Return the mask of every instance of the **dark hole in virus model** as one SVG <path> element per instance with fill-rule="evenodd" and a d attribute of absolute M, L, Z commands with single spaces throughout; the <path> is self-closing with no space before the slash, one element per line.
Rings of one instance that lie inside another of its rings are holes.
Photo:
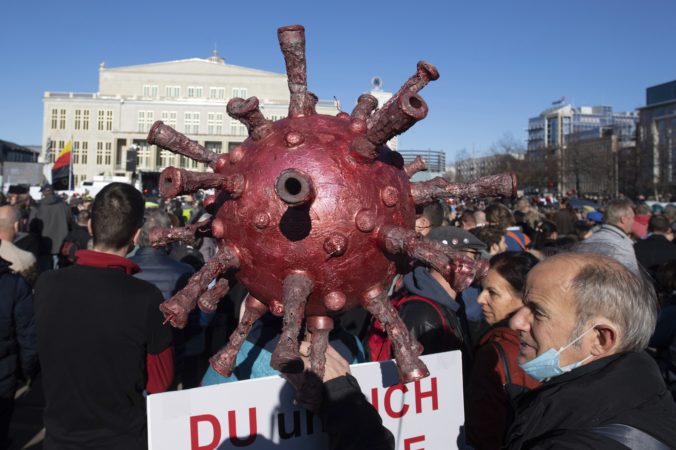
<path fill-rule="evenodd" d="M 284 186 L 286 190 L 291 196 L 295 196 L 299 194 L 302 189 L 302 185 L 301 183 L 298 179 L 291 177 L 285 181 Z"/>
<path fill-rule="evenodd" d="M 314 199 L 313 185 L 310 177 L 296 169 L 287 169 L 280 174 L 276 182 L 275 189 L 280 199 L 291 206 L 309 205 Z"/>

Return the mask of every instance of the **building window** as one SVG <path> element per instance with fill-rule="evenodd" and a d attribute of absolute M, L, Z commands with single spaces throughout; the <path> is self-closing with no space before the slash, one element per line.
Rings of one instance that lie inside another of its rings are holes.
<path fill-rule="evenodd" d="M 104 142 L 99 141 L 97 142 L 96 155 L 96 164 L 99 165 L 99 166 L 103 164 L 103 152 Z"/>
<path fill-rule="evenodd" d="M 75 164 L 79 165 L 80 163 L 80 143 L 79 141 L 75 141 L 74 140 L 72 149 L 73 155 L 72 153 L 73 160 L 73 164 Z"/>
<path fill-rule="evenodd" d="M 88 141 L 73 141 L 73 164 L 81 165 L 86 165 L 88 162 Z"/>
<path fill-rule="evenodd" d="M 201 98 L 202 96 L 202 87 L 190 86 L 188 86 L 188 98 Z"/>
<path fill-rule="evenodd" d="M 186 112 L 184 116 L 184 125 L 186 134 L 199 134 L 199 129 L 200 113 L 196 112 Z"/>
<path fill-rule="evenodd" d="M 112 162 L 112 142 L 107 142 L 105 143 L 104 164 L 110 166 Z"/>
<path fill-rule="evenodd" d="M 98 110 L 98 114 L 97 129 L 99 131 L 112 131 L 113 115 L 113 110 Z"/>
<path fill-rule="evenodd" d="M 87 108 L 82 111 L 82 130 L 89 130 L 89 126 L 90 112 Z"/>
<path fill-rule="evenodd" d="M 177 125 L 177 113 L 174 111 L 162 111 L 161 114 L 161 121 L 165 123 L 167 125 L 175 129 Z"/>
<path fill-rule="evenodd" d="M 58 157 L 58 156 L 63 149 L 65 144 L 63 140 L 59 141 L 52 141 L 51 152 L 50 150 L 49 157 L 49 161 L 51 162 L 55 162 Z"/>
<path fill-rule="evenodd" d="M 223 113 L 208 113 L 207 128 L 208 126 L 208 134 L 215 134 L 220 135 L 223 131 Z"/>
<path fill-rule="evenodd" d="M 74 119 L 74 129 L 76 130 L 80 130 L 81 128 L 81 122 L 82 110 L 78 109 L 75 110 Z"/>
<path fill-rule="evenodd" d="M 222 147 L 222 142 L 218 141 L 206 141 L 204 145 L 206 149 L 207 148 L 215 153 L 221 153 L 222 151 L 223 145 Z"/>
<path fill-rule="evenodd" d="M 247 130 L 246 126 L 237 120 L 235 119 L 230 119 L 230 134 L 236 136 L 243 136 L 247 134 Z"/>
<path fill-rule="evenodd" d="M 66 129 L 66 109 L 60 109 L 59 114 L 59 129 L 64 130 Z"/>
<path fill-rule="evenodd" d="M 149 97 L 156 98 L 158 95 L 158 86 L 156 85 L 144 85 L 143 88 L 143 96 L 145 97 Z"/>
<path fill-rule="evenodd" d="M 148 132 L 153 122 L 153 115 L 154 117 L 153 111 L 138 111 L 137 116 L 137 120 L 138 132 L 142 132 L 144 133 Z"/>
<path fill-rule="evenodd" d="M 58 109 L 54 108 L 52 109 L 51 110 L 51 129 L 57 129 L 58 127 Z"/>
<path fill-rule="evenodd" d="M 239 87 L 240 88 L 235 87 L 237 88 L 232 88 L 232 98 L 236 98 L 237 97 L 246 99 L 247 97 L 248 89 Z"/>
<path fill-rule="evenodd" d="M 209 97 L 212 99 L 221 100 L 225 99 L 225 88 L 221 87 L 210 87 L 209 92 Z"/>
<path fill-rule="evenodd" d="M 168 167 L 174 165 L 175 154 L 171 152 L 172 151 L 162 149 L 160 153 L 160 163 L 162 167 Z"/>
<path fill-rule="evenodd" d="M 138 157 L 139 167 L 145 169 L 149 168 L 150 164 L 150 149 L 148 145 L 139 145 L 137 153 Z"/>
<path fill-rule="evenodd" d="M 86 141 L 82 141 L 81 144 L 81 163 L 84 165 L 88 164 L 88 142 Z"/>
<path fill-rule="evenodd" d="M 176 98 L 180 97 L 180 86 L 166 86 L 165 89 L 165 96 L 169 98 Z"/>

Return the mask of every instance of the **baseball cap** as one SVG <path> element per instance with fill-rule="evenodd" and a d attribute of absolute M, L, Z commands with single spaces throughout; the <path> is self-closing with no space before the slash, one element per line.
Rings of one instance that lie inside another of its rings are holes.
<path fill-rule="evenodd" d="M 598 223 L 602 223 L 603 221 L 604 216 L 601 212 L 595 211 L 587 213 L 587 219 Z"/>
<path fill-rule="evenodd" d="M 432 229 L 427 236 L 428 239 L 436 241 L 448 246 L 455 250 L 471 250 L 479 252 L 486 249 L 486 245 L 471 233 L 460 228 L 451 226 L 441 226 Z"/>

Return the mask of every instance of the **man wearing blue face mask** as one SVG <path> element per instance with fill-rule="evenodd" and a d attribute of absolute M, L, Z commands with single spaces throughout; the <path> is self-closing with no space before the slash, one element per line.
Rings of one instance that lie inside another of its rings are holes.
<path fill-rule="evenodd" d="M 567 253 L 555 256 L 540 263 L 529 273 L 524 294 L 524 307 L 514 315 L 510 324 L 520 332 L 521 340 L 519 363 L 525 372 L 544 383 L 541 387 L 522 396 L 518 402 L 515 419 L 508 432 L 506 449 L 570 448 L 666 450 L 676 448 L 676 407 L 651 357 L 644 352 L 655 326 L 657 300 L 651 284 L 633 273 L 614 259 L 600 255 Z"/>

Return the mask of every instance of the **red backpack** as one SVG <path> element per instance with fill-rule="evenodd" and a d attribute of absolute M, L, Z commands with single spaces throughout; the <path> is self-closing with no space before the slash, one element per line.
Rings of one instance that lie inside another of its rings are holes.
<path fill-rule="evenodd" d="M 392 358 L 391 346 L 391 342 L 382 324 L 379 320 L 374 320 L 369 330 L 367 340 L 367 345 L 371 361 L 384 361 Z M 428 298 L 417 295 L 412 294 L 389 300 L 397 311 L 406 303 L 413 301 L 421 301 L 433 307 L 441 319 L 444 332 L 451 333 L 451 330 L 443 313 L 436 302 Z"/>

